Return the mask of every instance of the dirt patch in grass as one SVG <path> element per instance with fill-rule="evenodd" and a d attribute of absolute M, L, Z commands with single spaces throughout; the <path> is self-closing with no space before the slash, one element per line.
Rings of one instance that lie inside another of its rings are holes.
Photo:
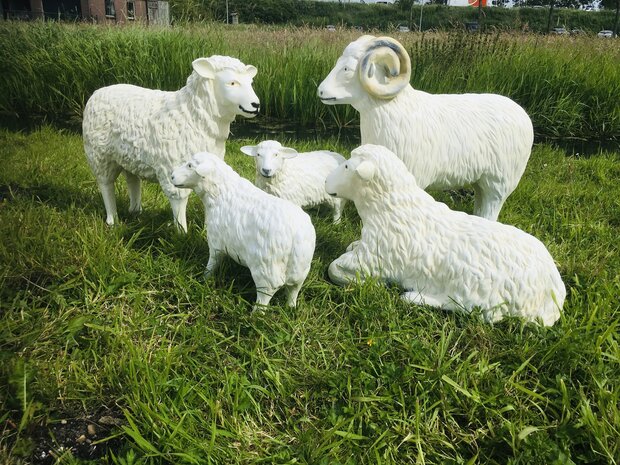
<path fill-rule="evenodd" d="M 121 447 L 122 438 L 112 436 L 124 422 L 122 413 L 117 410 L 110 410 L 106 409 L 94 414 L 76 417 L 69 414 L 58 415 L 56 419 L 50 419 L 40 424 L 33 425 L 28 429 L 26 442 L 30 444 L 29 464 L 38 465 L 55 464 L 58 459 L 69 455 L 84 460 L 95 460 L 105 456 L 110 451 L 116 451 Z"/>

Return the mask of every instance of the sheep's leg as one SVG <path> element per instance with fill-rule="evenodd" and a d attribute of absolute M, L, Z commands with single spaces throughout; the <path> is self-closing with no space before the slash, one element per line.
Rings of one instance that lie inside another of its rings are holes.
<path fill-rule="evenodd" d="M 133 214 L 137 214 L 141 212 L 141 181 L 139 177 L 127 171 L 123 171 L 125 176 L 127 184 L 129 197 L 130 201 L 129 212 Z"/>
<path fill-rule="evenodd" d="M 106 223 L 111 226 L 114 225 L 115 221 L 118 217 L 117 212 L 117 208 L 115 195 L 114 180 L 108 181 L 109 180 L 104 181 L 98 180 L 98 184 L 103 200 L 106 212 Z"/>
<path fill-rule="evenodd" d="M 336 201 L 333 206 L 333 224 L 338 224 L 341 222 L 341 218 L 344 204 L 346 202 L 340 201 Z"/>
<path fill-rule="evenodd" d="M 210 249 L 209 253 L 209 257 L 204 274 L 204 279 L 209 279 L 221 263 L 225 253 L 211 249 Z"/>
<path fill-rule="evenodd" d="M 254 307 L 254 310 L 258 309 L 262 306 L 268 306 L 274 294 L 277 292 L 278 288 L 270 287 L 267 285 L 256 284 L 257 289 L 256 304 Z"/>
<path fill-rule="evenodd" d="M 355 240 L 357 241 L 354 241 L 348 245 L 345 251 L 348 252 L 352 251 L 355 247 L 359 244 L 360 240 Z"/>
<path fill-rule="evenodd" d="M 303 282 L 301 282 L 296 284 L 287 286 L 288 293 L 287 300 L 287 305 L 291 307 L 296 307 L 298 295 L 301 289 Z"/>
<path fill-rule="evenodd" d="M 500 211 L 508 195 L 503 195 L 492 187 L 482 186 L 480 181 L 478 184 L 474 185 L 475 196 L 474 201 L 474 214 L 492 221 L 496 221 Z"/>
<path fill-rule="evenodd" d="M 348 253 L 343 255 L 331 263 L 328 268 L 328 274 L 331 281 L 335 284 L 341 286 L 345 286 L 351 282 L 355 282 L 360 271 L 359 266 L 355 266 L 352 264 L 347 264 L 352 260 L 347 260 L 351 253 Z"/>
<path fill-rule="evenodd" d="M 265 265 L 255 269 L 251 269 L 251 273 L 255 284 L 257 293 L 255 309 L 265 306 L 269 304 L 273 296 L 285 283 L 284 276 L 280 276 L 279 273 L 266 264 L 262 264 Z"/>
<path fill-rule="evenodd" d="M 401 299 L 407 302 L 417 305 L 428 305 L 428 306 L 446 309 L 450 309 L 448 303 L 452 301 L 440 298 L 418 291 L 407 291 L 401 295 Z"/>
<path fill-rule="evenodd" d="M 169 197 L 170 203 L 172 208 L 174 221 L 178 229 L 186 233 L 187 231 L 186 212 L 186 208 L 188 201 L 189 196 L 188 195 L 181 197 Z"/>

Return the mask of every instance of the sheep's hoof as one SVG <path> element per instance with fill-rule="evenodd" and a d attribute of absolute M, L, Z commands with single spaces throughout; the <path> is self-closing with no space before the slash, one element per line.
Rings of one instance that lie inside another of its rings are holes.
<path fill-rule="evenodd" d="M 252 309 L 252 314 L 255 315 L 261 315 L 261 316 L 266 314 L 266 309 L 264 305 L 260 304 L 255 304 Z"/>

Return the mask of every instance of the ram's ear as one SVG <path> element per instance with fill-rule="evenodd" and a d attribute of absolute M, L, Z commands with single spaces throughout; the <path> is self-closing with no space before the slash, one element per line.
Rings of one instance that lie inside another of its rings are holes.
<path fill-rule="evenodd" d="M 285 147 L 281 147 L 278 151 L 278 152 L 283 158 L 288 159 L 296 157 L 298 154 L 297 150 L 293 148 Z"/>
<path fill-rule="evenodd" d="M 374 163 L 370 161 L 364 161 L 355 168 L 355 172 L 364 180 L 371 180 L 374 176 L 376 171 L 376 167 Z"/>
<path fill-rule="evenodd" d="M 214 168 L 214 163 L 211 161 L 204 161 L 195 167 L 195 170 L 198 175 L 204 178 L 208 176 L 213 172 Z"/>
<path fill-rule="evenodd" d="M 240 148 L 241 152 L 247 155 L 252 157 L 256 156 L 256 147 L 258 146 L 253 146 L 247 145 L 249 146 L 243 146 Z"/>
<path fill-rule="evenodd" d="M 245 69 L 250 78 L 251 78 L 255 77 L 257 73 L 257 69 L 255 66 L 251 65 L 247 65 Z"/>
<path fill-rule="evenodd" d="M 214 79 L 216 72 L 213 66 L 207 58 L 198 58 L 192 62 L 192 66 L 194 70 L 202 77 L 206 79 Z"/>

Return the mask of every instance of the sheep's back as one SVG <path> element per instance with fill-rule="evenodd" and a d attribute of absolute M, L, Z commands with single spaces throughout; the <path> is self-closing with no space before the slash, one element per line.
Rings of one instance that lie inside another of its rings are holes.
<path fill-rule="evenodd" d="M 207 232 L 210 247 L 227 251 L 231 257 L 243 265 L 251 267 L 259 262 L 272 261 L 286 263 L 298 237 L 313 237 L 314 231 L 309 216 L 294 204 L 266 193 L 248 183 L 241 183 L 233 188 L 228 188 L 216 200 L 206 214 Z"/>
<path fill-rule="evenodd" d="M 385 146 L 398 155 L 415 176 L 420 187 L 445 188 L 477 181 L 481 176 L 495 173 L 502 177 L 516 175 L 520 177 L 529 157 L 533 140 L 533 130 L 531 120 L 525 111 L 513 101 L 503 96 L 492 94 L 449 94 L 433 95 L 407 88 L 392 101 L 360 110 L 362 144 L 372 143 Z"/>
<path fill-rule="evenodd" d="M 300 153 L 297 157 L 285 161 L 282 169 L 274 181 L 259 181 L 267 186 L 265 190 L 281 198 L 289 201 L 299 206 L 313 206 L 326 202 L 333 202 L 333 199 L 325 191 L 325 179 L 345 158 L 335 152 L 321 151 Z"/>
<path fill-rule="evenodd" d="M 166 176 L 174 167 L 188 159 L 194 153 L 214 148 L 210 138 L 191 123 L 197 118 L 180 91 L 172 92 L 149 89 L 127 84 L 119 84 L 100 89 L 93 94 L 85 107 L 83 126 L 84 141 L 88 157 L 110 157 L 126 170 L 146 179 L 155 180 L 158 176 Z"/>

